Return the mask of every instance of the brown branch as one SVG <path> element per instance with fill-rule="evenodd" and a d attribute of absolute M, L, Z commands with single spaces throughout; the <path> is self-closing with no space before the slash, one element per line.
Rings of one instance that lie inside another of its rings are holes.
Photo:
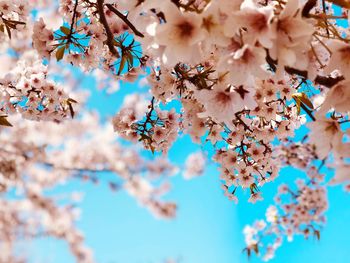
<path fill-rule="evenodd" d="M 252 132 L 253 132 L 251 128 L 250 130 L 250 127 L 244 122 L 240 116 L 240 113 L 242 112 L 239 112 L 235 113 L 235 115 L 236 119 L 240 122 L 239 123 L 243 125 L 244 129 L 249 131 Z"/>
<path fill-rule="evenodd" d="M 147 114 L 146 115 L 146 119 L 143 124 L 142 127 L 144 133 L 147 129 L 147 124 L 152 122 L 152 119 L 151 119 L 153 111 L 154 111 L 154 107 L 155 97 L 153 96 L 151 100 L 149 107 L 148 105 L 149 110 Z"/>
<path fill-rule="evenodd" d="M 339 76 L 335 77 L 329 76 L 331 75 L 325 76 L 317 75 L 315 79 L 311 80 L 312 81 L 316 84 L 317 84 L 330 88 L 332 87 L 341 81 L 345 79 L 344 76 Z M 283 67 L 287 73 L 291 75 L 297 75 L 303 79 L 304 80 L 310 79 L 308 77 L 308 72 L 305 70 L 301 70 L 287 66 Z M 266 50 L 266 61 L 273 72 L 275 72 L 277 68 L 277 61 L 272 58 L 269 54 L 268 50 Z"/>
<path fill-rule="evenodd" d="M 317 2 L 317 0 L 308 0 L 304 6 L 302 10 L 302 16 L 308 18 L 310 17 L 310 11 L 316 6 Z"/>
<path fill-rule="evenodd" d="M 332 77 L 330 76 L 319 76 L 319 75 L 314 79 L 315 83 L 325 86 L 329 88 L 330 88 L 335 85 L 339 82 L 345 79 L 343 76 Z"/>
<path fill-rule="evenodd" d="M 325 16 L 324 20 L 325 26 L 326 24 L 326 30 L 328 38 L 330 36 L 329 31 L 327 19 Z M 322 4 L 323 12 L 326 16 L 326 5 L 325 0 L 322 0 Z"/>
<path fill-rule="evenodd" d="M 49 167 L 55 169 L 70 171 L 83 172 L 90 172 L 94 173 L 103 172 L 110 172 L 115 173 L 116 171 L 112 169 L 108 168 L 97 169 L 93 168 L 86 167 L 84 168 L 73 167 L 59 166 L 51 162 L 49 162 L 45 160 L 37 160 L 37 163 L 41 164 L 47 167 Z M 26 159 L 27 160 L 31 158 L 24 152 L 20 152 L 12 151 L 2 148 L 0 148 L 0 152 L 3 152 L 7 154 L 18 156 L 20 156 Z"/>
<path fill-rule="evenodd" d="M 339 76 L 335 77 L 329 76 L 331 75 L 325 76 L 317 75 L 315 79 L 312 81 L 316 84 L 317 84 L 330 88 L 337 84 L 339 82 L 345 79 L 343 76 Z M 308 72 L 305 70 L 300 70 L 290 67 L 285 66 L 285 71 L 289 74 L 293 75 L 294 74 L 299 76 L 306 80 L 307 78 L 308 80 Z"/>
<path fill-rule="evenodd" d="M 106 43 L 110 51 L 114 56 L 119 57 L 119 55 L 114 45 L 114 36 L 111 31 L 104 13 L 104 0 L 97 0 L 97 8 L 99 16 L 99 19 L 101 23 L 104 27 L 106 32 L 107 38 Z"/>
<path fill-rule="evenodd" d="M 68 36 L 68 43 L 72 42 L 71 41 L 71 40 L 73 33 L 74 28 L 75 20 L 77 16 L 77 9 L 79 0 L 76 0 L 74 7 L 72 19 L 70 27 L 70 32 Z"/>
<path fill-rule="evenodd" d="M 120 18 L 134 33 L 136 35 L 140 37 L 144 37 L 144 35 L 139 31 L 136 28 L 127 18 L 127 16 L 118 11 L 112 4 L 106 4 L 107 8 L 108 8 Z"/>
<path fill-rule="evenodd" d="M 42 164 L 53 169 L 64 170 L 66 171 L 86 173 L 95 173 L 106 172 L 110 172 L 114 173 L 116 172 L 112 169 L 106 168 L 98 169 L 86 167 L 82 168 L 74 167 L 58 166 L 55 164 L 50 162 L 44 161 L 40 163 Z"/>

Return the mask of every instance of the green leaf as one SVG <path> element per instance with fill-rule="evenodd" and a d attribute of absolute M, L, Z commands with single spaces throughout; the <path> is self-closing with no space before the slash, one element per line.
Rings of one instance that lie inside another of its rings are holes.
<path fill-rule="evenodd" d="M 7 24 L 5 26 L 9 37 L 11 40 L 11 32 L 9 26 Z"/>
<path fill-rule="evenodd" d="M 121 58 L 120 65 L 117 75 L 120 75 L 125 66 L 125 62 L 126 63 L 128 58 L 126 57 L 128 56 L 123 55 Z"/>
<path fill-rule="evenodd" d="M 67 101 L 71 103 L 79 103 L 77 101 L 71 98 L 67 98 L 69 99 Z"/>
<path fill-rule="evenodd" d="M 313 109 L 314 109 L 314 107 L 312 103 L 305 93 L 301 93 L 303 92 L 299 93 L 294 93 L 292 96 L 295 101 L 296 101 L 297 113 L 299 116 L 300 112 L 301 103 L 307 106 L 308 108 Z"/>
<path fill-rule="evenodd" d="M 300 110 L 301 112 L 300 108 L 301 110 L 300 104 L 301 104 L 300 100 L 295 99 L 296 103 L 297 111 L 297 115 L 300 115 Z"/>
<path fill-rule="evenodd" d="M 62 26 L 61 25 L 60 29 L 65 35 L 69 35 L 71 32 L 69 28 Z"/>
<path fill-rule="evenodd" d="M 305 93 L 302 93 L 301 97 L 300 98 L 301 102 L 311 109 L 314 109 L 314 107 L 312 103 Z"/>
<path fill-rule="evenodd" d="M 67 103 L 70 113 L 72 120 L 74 118 L 75 114 L 72 104 L 72 103 L 68 98 Z"/>
<path fill-rule="evenodd" d="M 259 254 L 259 251 L 258 244 L 254 244 L 252 249 L 253 249 L 256 254 Z"/>
<path fill-rule="evenodd" d="M 121 43 L 118 41 L 114 39 L 113 40 L 113 45 L 118 47 L 121 48 L 123 47 Z"/>
<path fill-rule="evenodd" d="M 57 61 L 59 61 L 63 58 L 65 50 L 65 46 L 63 46 L 59 48 L 56 52 L 56 57 Z"/>
<path fill-rule="evenodd" d="M 7 120 L 6 116 L 0 116 L 0 125 L 3 126 L 13 127 L 13 125 Z"/>
<path fill-rule="evenodd" d="M 257 183 L 252 183 L 250 186 L 250 190 L 252 193 L 257 192 L 259 192 L 259 189 L 257 185 L 255 184 Z"/>
<path fill-rule="evenodd" d="M 154 145 L 153 147 L 150 143 L 149 145 L 150 149 L 153 155 L 154 155 L 155 151 Z"/>
<path fill-rule="evenodd" d="M 314 230 L 314 236 L 316 236 L 317 240 L 320 240 L 320 231 L 316 230 Z"/>
<path fill-rule="evenodd" d="M 126 57 L 127 55 L 127 61 L 129 70 L 132 68 L 134 59 L 133 55 L 131 53 L 127 53 Z"/>

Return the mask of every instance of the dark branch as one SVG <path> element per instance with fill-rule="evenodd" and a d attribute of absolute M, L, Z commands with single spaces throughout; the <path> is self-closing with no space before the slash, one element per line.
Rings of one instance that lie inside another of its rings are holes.
<path fill-rule="evenodd" d="M 139 31 L 136 28 L 127 18 L 127 16 L 118 11 L 112 4 L 106 4 L 107 8 L 108 8 L 114 13 L 121 19 L 122 19 L 125 24 L 134 32 L 134 34 L 140 37 L 144 37 L 144 35 Z"/>
<path fill-rule="evenodd" d="M 73 33 L 75 22 L 75 20 L 77 16 L 77 12 L 78 2 L 80 1 L 76 0 L 74 7 L 72 19 L 70 27 L 70 32 L 68 36 L 68 43 L 72 42 L 71 41 L 71 40 Z"/>
<path fill-rule="evenodd" d="M 119 55 L 114 45 L 114 36 L 111 31 L 108 24 L 107 20 L 105 16 L 104 9 L 104 0 L 97 0 L 97 8 L 99 16 L 99 19 L 101 23 L 104 27 L 106 32 L 107 38 L 106 43 L 111 53 L 117 57 L 119 57 Z"/>
<path fill-rule="evenodd" d="M 308 0 L 304 6 L 302 10 L 302 16 L 308 18 L 310 17 L 310 11 L 316 6 L 317 2 L 317 0 Z"/>
<path fill-rule="evenodd" d="M 315 79 L 310 81 L 312 81 L 316 84 L 317 84 L 330 88 L 332 87 L 341 81 L 345 79 L 343 76 L 332 77 L 331 75 L 325 76 L 317 75 Z M 304 80 L 308 80 L 308 72 L 305 70 L 301 70 L 297 69 L 287 66 L 285 66 L 285 70 L 288 74 L 292 75 L 296 75 L 300 77 Z M 275 72 L 277 68 L 277 64 L 278 62 L 272 58 L 271 57 L 267 49 L 266 51 L 266 61 L 270 67 L 271 71 Z"/>
<path fill-rule="evenodd" d="M 98 169 L 86 167 L 83 168 L 73 167 L 57 166 L 56 164 L 49 162 L 42 162 L 42 164 L 46 166 L 54 169 L 70 171 L 74 172 L 91 173 L 109 172 L 113 173 L 116 172 L 112 169 L 106 168 Z"/>
<path fill-rule="evenodd" d="M 300 103 L 301 108 L 302 108 L 313 121 L 316 121 L 316 118 L 313 116 L 312 111 L 311 111 L 302 103 Z"/>
<path fill-rule="evenodd" d="M 330 76 L 319 76 L 319 75 L 314 79 L 315 83 L 325 86 L 330 88 L 331 87 L 335 85 L 339 82 L 345 79 L 343 76 L 332 77 Z"/>
<path fill-rule="evenodd" d="M 333 76 L 323 76 L 317 75 L 315 79 L 313 80 L 315 84 L 317 84 L 330 88 L 335 85 L 339 82 L 345 79 L 343 76 L 331 77 Z M 308 74 L 306 70 L 300 70 L 293 68 L 289 67 L 285 67 L 285 69 L 287 73 L 292 75 L 294 74 L 299 76 L 306 80 L 307 78 L 308 80 Z"/>

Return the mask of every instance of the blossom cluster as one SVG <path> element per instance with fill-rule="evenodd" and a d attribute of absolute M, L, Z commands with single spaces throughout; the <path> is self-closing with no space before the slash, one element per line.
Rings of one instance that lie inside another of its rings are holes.
<path fill-rule="evenodd" d="M 177 122 L 179 115 L 174 110 L 168 111 L 159 109 L 155 110 L 154 99 L 152 100 L 150 105 L 145 104 L 146 101 L 137 95 L 132 97 L 127 97 L 125 102 L 120 111 L 113 119 L 114 130 L 119 132 L 120 135 L 124 138 L 132 141 L 143 140 L 146 149 L 152 150 L 152 152 L 159 151 L 166 153 L 172 144 L 177 138 L 179 127 L 179 123 Z M 144 115 L 147 110 L 145 119 L 139 120 Z"/>
<path fill-rule="evenodd" d="M 345 102 L 348 92 L 344 81 L 345 72 L 333 73 L 335 60 L 346 59 L 342 56 L 332 56 L 334 48 L 346 50 L 346 40 L 339 38 L 335 40 L 328 40 L 324 34 L 325 26 L 315 26 L 315 22 L 327 19 L 328 26 L 335 18 L 328 4 L 326 17 L 321 6 L 306 4 L 296 0 L 283 3 L 276 1 L 247 1 L 198 1 L 187 3 L 150 1 L 138 3 L 130 2 L 126 8 L 128 17 L 145 37 L 135 34 L 135 38 L 141 43 L 144 55 L 147 59 L 146 63 L 152 70 L 150 75 L 146 77 L 153 97 L 151 110 L 174 101 L 179 101 L 182 107 L 179 113 L 179 131 L 190 135 L 193 141 L 202 144 L 203 138 L 211 143 L 216 151 L 213 160 L 220 164 L 221 177 L 226 195 L 235 200 L 236 187 L 250 188 L 252 203 L 262 198 L 258 188 L 265 183 L 273 180 L 278 176 L 281 165 L 280 160 L 273 155 L 275 148 L 274 140 L 285 141 L 294 136 L 295 132 L 308 118 L 300 114 L 302 109 L 314 122 L 309 125 L 321 126 L 322 120 L 318 117 L 332 101 L 338 101 L 345 112 L 334 121 L 340 122 L 346 120 L 348 107 Z M 117 133 L 126 135 L 133 141 L 142 141 L 147 149 L 167 152 L 167 149 L 152 146 L 152 142 L 157 140 L 160 134 L 174 141 L 174 133 L 158 129 L 154 132 L 160 120 L 156 115 L 152 120 L 149 132 L 139 131 L 151 116 L 146 111 L 144 117 L 132 116 L 133 121 L 129 123 L 131 111 L 123 110 L 116 115 L 114 126 Z M 326 97 L 323 107 L 316 108 L 313 104 L 314 93 L 319 92 Z M 331 152 L 329 147 L 317 147 L 317 151 Z M 304 88 L 310 84 L 306 81 L 313 81 L 315 85 L 312 90 Z M 314 155 L 315 159 L 322 159 L 326 156 Z M 339 36 L 338 31 L 332 31 L 334 35 Z M 334 96 L 344 97 L 341 101 Z M 312 132 L 309 139 L 313 143 Z M 333 87 L 327 94 L 327 88 Z M 124 5 L 118 6 L 123 11 Z M 347 147 L 342 147 L 344 154 Z M 341 159 L 347 158 L 343 153 Z M 342 30 L 334 26 L 334 30 Z"/>
<path fill-rule="evenodd" d="M 275 197 L 278 207 L 272 205 L 267 208 L 266 215 L 266 220 L 256 220 L 253 225 L 247 225 L 243 231 L 245 238 L 246 246 L 245 250 L 249 256 L 254 252 L 261 255 L 263 260 L 267 261 L 273 258 L 276 250 L 280 247 L 283 241 L 286 237 L 289 242 L 293 240 L 293 235 L 302 235 L 306 238 L 313 236 L 320 240 L 320 231 L 325 222 L 325 218 L 324 214 L 328 207 L 327 194 L 326 188 L 320 184 L 320 182 L 314 179 L 307 183 L 302 180 L 297 181 L 297 189 L 293 190 L 286 185 L 280 185 L 277 197 Z"/>
<path fill-rule="evenodd" d="M 293 166 L 307 172 L 309 183 L 298 183 L 297 191 L 282 185 L 280 193 L 289 193 L 289 198 L 276 197 L 281 209 L 271 207 L 268 212 L 268 227 L 261 221 L 246 230 L 248 254 L 261 251 L 261 232 L 277 236 L 273 244 L 267 247 L 266 260 L 271 258 L 285 235 L 299 234 L 320 236 L 318 225 L 322 225 L 327 207 L 326 188 L 329 184 L 345 184 L 345 189 L 350 191 L 349 162 L 350 62 L 349 29 L 338 24 L 348 22 L 350 5 L 345 1 L 282 0 L 170 0 L 60 0 L 58 9 L 52 1 L 30 1 L 37 5 L 38 14 L 31 13 L 27 1 L 15 1 L 1 0 L 0 5 L 0 54 L 13 54 L 9 61 L 15 61 L 16 66 L 0 70 L 0 126 L 15 126 L 15 130 L 2 133 L 5 146 L 1 158 L 4 191 L 19 183 L 23 185 L 22 171 L 26 170 L 29 176 L 47 186 L 72 176 L 96 182 L 95 173 L 108 171 L 119 176 L 125 189 L 143 205 L 159 216 L 169 218 L 175 215 L 176 203 L 163 201 L 160 197 L 170 189 L 168 183 L 158 185 L 161 174 L 174 174 L 176 169 L 165 159 L 157 160 L 155 164 L 144 161 L 138 151 L 121 149 L 111 128 L 101 127 L 96 116 L 83 110 L 84 96 L 69 88 L 62 88 L 49 77 L 57 64 L 68 64 L 94 76 L 100 86 L 112 92 L 118 88 L 120 81 L 134 82 L 141 76 L 146 91 L 128 96 L 112 120 L 113 129 L 120 137 L 143 145 L 145 149 L 165 155 L 181 134 L 188 134 L 194 142 L 211 149 L 209 157 L 218 164 L 222 189 L 229 200 L 238 201 L 237 189 L 249 190 L 251 203 L 263 199 L 262 185 L 275 180 L 284 166 Z M 190 156 L 185 165 L 185 179 L 202 174 L 205 164 L 204 154 L 200 153 Z M 38 143 L 37 133 L 49 128 L 42 123 L 25 124 L 16 119 L 19 115 L 25 119 L 54 121 L 49 137 Z M 322 182 L 318 164 L 335 170 L 335 176 L 328 182 Z M 45 197 L 26 195 L 33 204 Z M 80 113 L 78 120 L 71 121 L 69 117 L 75 117 L 75 106 Z M 72 249 L 79 259 L 82 247 Z M 299 140 L 296 135 L 302 130 L 306 136 Z M 110 183 L 111 189 L 118 189 L 120 184 Z M 78 233 L 74 244 L 82 244 Z M 299 129 L 305 123 L 310 132 Z M 70 140 L 59 133 L 70 135 Z M 6 118 L 11 115 L 15 123 Z M 72 86 L 77 84 L 67 81 Z"/>
<path fill-rule="evenodd" d="M 12 1 L 8 0 L 4 0 L 0 2 L 0 20 L 1 18 L 0 27 L 0 38 L 2 41 L 7 37 L 11 38 L 12 31 L 21 30 L 23 29 L 26 23 L 28 14 L 30 10 L 28 2 L 29 1 L 21 0 Z"/>
<path fill-rule="evenodd" d="M 74 99 L 70 98 L 63 88 L 58 87 L 55 82 L 49 79 L 48 74 L 47 66 L 43 65 L 41 61 L 34 56 L 27 54 L 27 57 L 18 61 L 16 66 L 7 74 L 0 78 L 1 99 L 0 102 L 1 107 L 0 110 L 2 117 L 18 113 L 25 119 L 35 120 L 52 121 L 59 122 L 68 116 L 74 116 L 73 104 L 78 103 Z"/>
<path fill-rule="evenodd" d="M 316 150 L 313 144 L 295 142 L 291 142 L 288 148 L 285 143 L 278 147 L 275 154 L 276 158 L 280 160 L 282 164 L 287 164 L 304 171 L 307 175 L 307 180 L 299 179 L 295 181 L 297 187 L 293 188 L 286 184 L 281 184 L 278 189 L 278 193 L 274 198 L 276 205 L 270 205 L 266 212 L 266 220 L 256 220 L 253 225 L 247 225 L 244 229 L 246 248 L 244 249 L 250 257 L 253 251 L 260 256 L 265 261 L 272 259 L 285 238 L 290 242 L 294 235 L 302 235 L 306 238 L 313 236 L 318 239 L 320 239 L 322 228 L 326 221 L 325 213 L 328 208 L 327 185 L 325 174 L 321 173 L 325 163 L 323 160 L 317 167 L 315 163 Z"/>
<path fill-rule="evenodd" d="M 18 118 L 11 118 L 14 127 L 10 130 L 2 129 L 0 135 L 0 142 L 4 145 L 0 150 L 0 183 L 2 196 L 15 191 L 17 198 L 2 201 L 0 223 L 6 231 L 2 232 L 0 239 L 4 246 L 1 261 L 6 262 L 11 262 L 6 258 L 14 255 L 16 242 L 24 238 L 33 238 L 43 236 L 51 236 L 66 241 L 79 262 L 93 262 L 92 252 L 85 247 L 83 235 L 75 226 L 75 221 L 79 219 L 79 211 L 76 204 L 81 194 L 77 192 L 69 194 L 68 206 L 61 206 L 60 197 L 47 197 L 46 193 L 60 184 L 67 184 L 73 179 L 107 186 L 113 191 L 124 190 L 136 199 L 139 204 L 145 207 L 158 218 L 173 218 L 176 214 L 177 203 L 171 201 L 163 200 L 163 196 L 171 189 L 169 178 L 177 172 L 177 168 L 163 158 L 150 161 L 141 156 L 134 148 L 126 149 L 115 140 L 115 135 L 112 127 L 99 125 L 99 120 L 97 115 L 86 113 L 81 120 L 66 121 L 60 124 L 52 124 L 48 126 L 43 122 L 32 122 Z M 110 179 L 104 179 L 103 173 L 111 173 Z"/>

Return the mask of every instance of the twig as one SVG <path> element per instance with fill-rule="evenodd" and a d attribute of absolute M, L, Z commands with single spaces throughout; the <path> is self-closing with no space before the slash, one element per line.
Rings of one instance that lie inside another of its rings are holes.
<path fill-rule="evenodd" d="M 77 15 L 77 9 L 79 0 L 76 0 L 74 7 L 73 13 L 72 20 L 70 28 L 70 32 L 68 36 L 68 43 L 72 42 L 71 41 L 71 38 L 73 34 L 73 30 L 75 22 L 75 19 Z"/>
<path fill-rule="evenodd" d="M 325 26 L 326 24 L 326 30 L 328 38 L 330 36 L 328 26 L 327 18 L 325 16 L 324 20 Z M 322 0 L 322 4 L 323 12 L 326 16 L 326 5 L 325 0 Z"/>
<path fill-rule="evenodd" d="M 245 129 L 251 132 L 253 132 L 249 127 L 241 118 L 239 113 L 238 111 L 235 115 L 236 119 L 240 122 L 238 123 L 241 123 Z"/>
<path fill-rule="evenodd" d="M 111 31 L 104 13 L 104 0 L 97 0 L 97 8 L 99 16 L 99 19 L 101 23 L 104 27 L 106 32 L 107 38 L 106 43 L 110 51 L 114 56 L 119 57 L 119 55 L 114 45 L 114 36 Z"/>
<path fill-rule="evenodd" d="M 128 20 L 126 15 L 124 15 L 120 12 L 111 4 L 106 4 L 107 8 L 108 8 L 114 13 L 121 19 L 122 19 L 125 24 L 134 32 L 134 34 L 140 37 L 144 37 L 144 36 L 141 32 L 137 30 L 135 26 Z"/>
<path fill-rule="evenodd" d="M 332 87 L 341 81 L 345 79 L 344 76 L 339 76 L 335 77 L 329 76 L 331 75 L 325 76 L 317 75 L 313 82 L 320 85 L 330 88 Z M 309 79 L 308 78 L 308 72 L 305 70 L 301 70 L 287 66 L 283 67 L 287 73 L 291 75 L 295 74 L 296 75 L 297 75 L 305 80 Z M 275 72 L 277 68 L 277 61 L 271 58 L 267 49 L 266 57 L 266 61 L 273 72 Z"/>
<path fill-rule="evenodd" d="M 302 108 L 313 121 L 316 121 L 316 119 L 313 115 L 311 111 L 302 103 L 300 103 L 301 108 Z"/>
<path fill-rule="evenodd" d="M 302 10 L 302 16 L 308 18 L 310 17 L 310 11 L 316 6 L 317 2 L 317 0 L 308 0 L 304 6 Z"/>
<path fill-rule="evenodd" d="M 114 173 L 115 171 L 112 169 L 107 168 L 97 169 L 86 167 L 84 168 L 72 167 L 58 166 L 53 163 L 44 161 L 44 162 L 40 163 L 48 167 L 53 168 L 60 170 L 61 170 L 84 173 L 84 172 L 86 173 L 90 172 L 91 173 L 110 172 Z"/>

